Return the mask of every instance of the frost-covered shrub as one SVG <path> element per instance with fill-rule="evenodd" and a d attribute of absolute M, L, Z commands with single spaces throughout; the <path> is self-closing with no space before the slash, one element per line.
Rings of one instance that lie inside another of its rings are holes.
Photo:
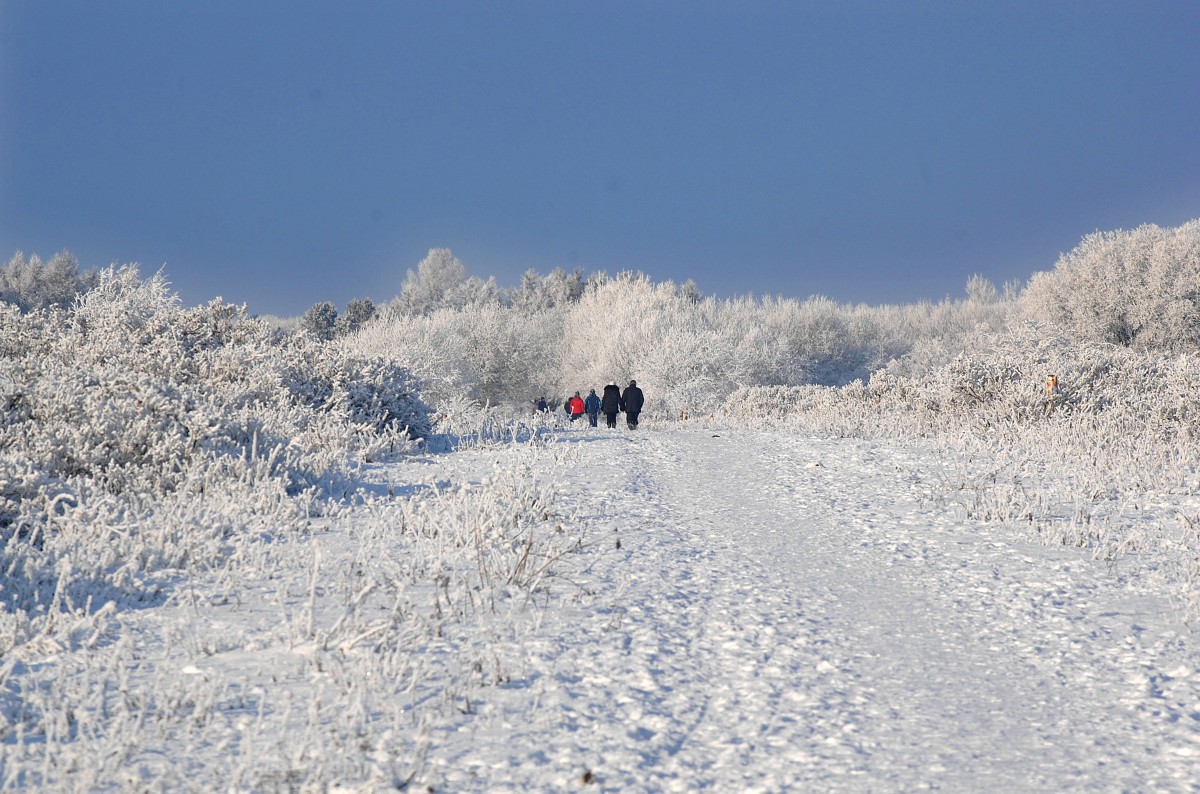
<path fill-rule="evenodd" d="M 927 435 L 932 427 L 928 414 L 912 404 L 895 404 L 892 410 L 904 413 L 901 422 L 893 411 L 881 410 L 881 403 L 894 397 L 882 389 L 872 390 L 858 381 L 841 387 L 828 387 L 812 385 L 785 387 L 743 387 L 732 393 L 713 417 L 722 421 L 731 421 L 753 427 L 785 428 L 791 431 L 837 437 L 902 437 Z"/>
<path fill-rule="evenodd" d="M 916 366 L 909 358 L 896 360 L 873 373 L 868 383 L 827 390 L 807 388 L 747 388 L 734 393 L 723 407 L 727 415 L 738 417 L 758 416 L 783 422 L 812 410 L 873 412 L 909 429 L 950 428 L 966 424 L 977 429 L 1036 424 L 1073 414 L 1117 416 L 1160 433 L 1191 434 L 1199 405 L 1200 365 L 1189 356 L 1166 357 L 1149 355 L 1110 345 L 1077 343 L 1045 332 L 1045 326 L 1023 325 L 1000 334 L 978 334 L 951 358 L 943 348 L 921 351 L 926 365 Z M 1046 389 L 1048 376 L 1056 375 L 1059 388 L 1050 402 Z"/>
<path fill-rule="evenodd" d="M 1079 339 L 1150 349 L 1195 351 L 1200 348 L 1200 220 L 1194 220 L 1173 229 L 1146 224 L 1131 231 L 1096 232 L 1084 238 L 1076 248 L 1061 257 L 1052 271 L 1034 274 L 1021 301 L 1028 317 L 1050 324 Z"/>
<path fill-rule="evenodd" d="M 270 324 L 281 329 L 289 329 L 293 326 L 317 339 L 327 341 L 356 331 L 368 324 L 377 314 L 377 308 L 370 298 L 350 300 L 341 315 L 333 303 L 328 301 L 320 302 L 312 306 L 300 317 L 289 323 L 273 318 L 263 318 Z"/>
<path fill-rule="evenodd" d="M 25 312 L 56 306 L 67 307 L 79 293 L 85 292 L 93 286 L 97 275 L 95 271 L 80 272 L 77 259 L 67 251 L 60 252 L 44 263 L 36 254 L 26 258 L 23 252 L 18 251 L 5 266 L 0 266 L 0 303 L 10 303 Z"/>
<path fill-rule="evenodd" d="M 373 301 L 369 298 L 350 300 L 346 306 L 344 312 L 337 318 L 335 330 L 339 336 L 355 332 L 368 324 L 377 315 L 377 309 Z"/>
<path fill-rule="evenodd" d="M 584 272 L 578 268 L 569 274 L 557 267 L 544 277 L 531 268 L 523 274 L 519 287 L 509 291 L 509 301 L 515 310 L 530 314 L 544 311 L 578 301 L 584 292 L 585 285 Z"/>
<path fill-rule="evenodd" d="M 465 307 L 493 305 L 503 303 L 503 294 L 493 278 L 484 281 L 476 277 L 469 277 L 464 264 L 452 255 L 451 249 L 435 248 L 419 263 L 416 271 L 409 270 L 400 294 L 388 307 L 392 314 L 409 315 L 426 315 L 444 308 L 460 309 Z"/>
<path fill-rule="evenodd" d="M 6 401 L 19 407 L 8 419 L 1 444 L 34 460 L 48 475 L 63 480 L 80 477 L 114 492 L 150 494 L 173 490 L 192 463 L 204 463 L 204 442 L 225 420 L 219 394 L 200 383 L 197 352 L 231 341 L 220 336 L 234 326 L 223 310 L 183 312 L 159 275 L 142 282 L 133 268 L 102 271 L 97 289 L 81 297 L 72 311 L 46 317 L 38 329 L 40 355 L 13 357 L 1 362 L 9 389 Z"/>
<path fill-rule="evenodd" d="M 496 305 L 443 308 L 426 315 L 394 315 L 378 320 L 342 342 L 347 354 L 388 359 L 413 372 L 420 380 L 423 397 L 436 405 L 460 398 L 486 405 L 525 405 L 539 395 L 556 391 L 554 362 L 561 343 L 562 311 L 557 309 L 529 315 Z"/>
<path fill-rule="evenodd" d="M 244 309 L 216 301 L 193 310 L 182 309 L 159 275 L 142 282 L 133 268 L 102 271 L 98 288 L 82 297 L 73 311 L 38 319 L 1 314 L 0 321 L 28 344 L 27 355 L 12 354 L 0 361 L 6 411 L 4 445 L 18 445 L 56 477 L 89 476 L 118 491 L 161 492 L 172 490 L 194 465 L 208 466 L 213 455 L 241 456 L 253 447 L 266 456 L 274 446 L 290 447 L 305 432 L 331 427 L 352 452 L 352 434 L 401 432 L 414 439 L 429 435 L 429 416 L 412 375 L 391 362 L 352 356 L 304 337 L 277 340 L 267 328 L 245 317 Z M 317 475 L 311 470 L 299 480 L 310 481 Z"/>
<path fill-rule="evenodd" d="M 430 433 L 430 416 L 411 374 L 394 363 L 352 355 L 303 335 L 283 337 L 222 301 L 184 310 L 159 274 L 143 281 L 132 266 L 100 271 L 95 289 L 81 296 L 71 308 L 20 314 L 14 306 L 0 306 L 0 527 L 0 570 L 6 574 L 0 598 L 12 643 L 53 629 L 55 611 L 99 608 L 107 600 L 139 599 L 146 579 L 162 568 L 213 566 L 232 551 L 231 539 L 263 519 L 280 531 L 321 508 L 323 494 L 346 480 L 353 461 L 401 447 Z"/>
<path fill-rule="evenodd" d="M 1119 415 L 1131 421 L 1171 432 L 1189 433 L 1195 415 L 1197 364 L 1191 356 L 1164 356 L 1096 342 L 1079 342 L 1050 332 L 1046 325 L 1025 324 L 1002 334 L 980 334 L 950 361 L 921 370 L 899 361 L 874 376 L 871 382 L 904 382 L 910 396 L 915 393 L 940 417 L 960 416 L 982 424 L 1027 423 L 1042 420 L 1046 415 L 1097 414 Z M 1046 391 L 1047 378 L 1052 375 L 1057 377 L 1058 388 L 1051 405 Z"/>
<path fill-rule="evenodd" d="M 499 301 L 451 301 L 466 269 L 446 251 L 435 251 L 410 278 L 407 309 L 397 307 L 342 342 L 349 351 L 396 361 L 420 377 L 425 395 L 436 404 L 461 397 L 485 405 L 527 406 L 540 395 L 568 394 L 636 378 L 647 394 L 647 413 L 669 416 L 706 414 L 715 410 L 740 387 L 811 384 L 838 385 L 869 378 L 871 372 L 935 337 L 945 350 L 954 350 L 974 333 L 1004 329 L 1014 303 L 1007 291 L 1003 300 L 987 279 L 976 276 L 968 283 L 968 299 L 910 306 L 850 306 L 819 297 L 801 301 L 779 298 L 703 299 L 693 287 L 653 282 L 641 273 L 625 272 L 612 279 L 599 275 L 583 283 L 581 274 L 553 273 L 543 279 L 530 271 L 508 306 Z"/>
<path fill-rule="evenodd" d="M 59 496 L 68 495 L 66 489 L 50 480 L 33 462 L 15 454 L 6 451 L 0 453 L 0 537 L 8 538 L 17 533 L 28 535 L 35 527 L 33 523 L 22 527 L 22 522 L 32 515 L 49 515 L 50 506 Z"/>
<path fill-rule="evenodd" d="M 305 312 L 300 321 L 300 329 L 320 340 L 329 340 L 334 338 L 338 316 L 336 307 L 331 302 L 325 301 L 313 305 Z"/>
<path fill-rule="evenodd" d="M 290 398 L 300 405 L 321 412 L 343 417 L 347 421 L 374 431 L 401 430 L 411 438 L 424 438 L 430 434 L 430 410 L 421 399 L 419 385 L 412 373 L 393 362 L 352 355 L 338 348 L 302 346 L 290 348 L 287 364 L 280 373 L 282 385 Z"/>
<path fill-rule="evenodd" d="M 52 539 L 54 567 L 20 549 L 10 577 L 0 578 L 0 651 L 5 663 L 0 698 L 0 761 L 5 789 L 105 791 L 301 791 L 453 788 L 452 780 L 428 762 L 443 735 L 472 724 L 463 717 L 525 673 L 531 636 L 549 609 L 576 609 L 595 598 L 587 583 L 599 549 L 586 513 L 556 503 L 555 479 L 578 462 L 571 445 L 522 444 L 493 455 L 485 478 L 415 486 L 402 497 L 362 491 L 354 497 L 355 515 L 331 533 L 307 536 L 301 519 L 273 508 L 272 499 L 291 504 L 272 485 L 223 481 L 203 503 L 170 496 L 146 516 L 127 516 L 124 527 L 109 514 L 114 499 L 64 514 L 64 537 Z M 152 550 L 163 556 L 149 565 L 187 567 L 186 577 L 153 577 L 137 559 Z M 38 596 L 14 605 L 8 598 L 13 580 Z M 130 608 L 165 601 L 167 608 L 148 615 L 130 614 Z M 143 544 L 126 527 L 136 519 L 155 543 Z M 275 542 L 253 543 L 258 533 L 270 533 Z M 220 546 L 232 549 L 214 565 Z M 86 535 L 88 522 L 103 529 Z M 193 759 L 186 748 L 205 748 Z M 54 633 L 39 631 L 53 620 Z"/>

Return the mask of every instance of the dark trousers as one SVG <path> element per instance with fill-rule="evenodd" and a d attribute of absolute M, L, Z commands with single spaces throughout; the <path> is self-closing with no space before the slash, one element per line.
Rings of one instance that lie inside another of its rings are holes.
<path fill-rule="evenodd" d="M 627 411 L 627 424 L 630 429 L 636 429 L 638 425 L 638 418 L 640 412 L 634 411 L 633 412 Z"/>
<path fill-rule="evenodd" d="M 616 420 L 617 412 L 613 412 L 609 413 L 605 413 L 607 428 L 615 428 L 617 425 Z"/>
<path fill-rule="evenodd" d="M 588 415 L 589 423 L 591 427 L 597 427 L 598 423 L 598 416 L 597 412 L 588 411 Z"/>

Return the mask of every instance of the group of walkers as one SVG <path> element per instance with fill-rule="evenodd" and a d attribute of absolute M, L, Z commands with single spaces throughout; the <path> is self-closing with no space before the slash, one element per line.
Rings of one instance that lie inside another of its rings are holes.
<path fill-rule="evenodd" d="M 644 404 L 644 395 L 635 380 L 631 380 L 626 388 L 622 391 L 615 381 L 604 387 L 602 396 L 598 395 L 595 389 L 590 389 L 586 399 L 578 391 L 571 397 L 566 400 L 563 407 L 572 422 L 586 415 L 591 427 L 597 427 L 599 414 L 604 413 L 608 428 L 615 428 L 617 424 L 617 414 L 624 411 L 629 429 L 637 429 L 639 416 Z M 538 400 L 537 407 L 539 411 L 548 412 L 548 406 L 544 397 Z"/>

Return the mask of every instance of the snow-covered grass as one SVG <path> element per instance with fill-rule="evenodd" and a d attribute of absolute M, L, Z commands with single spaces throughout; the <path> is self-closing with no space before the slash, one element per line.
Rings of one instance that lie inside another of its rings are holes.
<path fill-rule="evenodd" d="M 833 389 L 814 387 L 745 388 L 732 396 L 720 415 L 744 425 L 836 437 L 936 440 L 937 447 L 929 466 L 938 473 L 937 497 L 957 504 L 965 521 L 998 521 L 1043 543 L 1083 548 L 1108 561 L 1132 554 L 1153 556 L 1159 575 L 1167 576 L 1177 588 L 1185 620 L 1200 619 L 1200 580 L 1196 574 L 1200 545 L 1190 500 L 1198 491 L 1196 447 L 1200 414 L 1200 364 L 1193 356 L 1161 356 L 1110 345 L 1070 343 L 1031 325 L 997 337 L 980 336 L 971 348 L 941 366 L 917 367 L 901 362 L 876 373 L 869 382 Z M 1049 374 L 1057 375 L 1060 390 L 1051 403 L 1044 388 Z"/>
<path fill-rule="evenodd" d="M 536 469 L 567 465 L 570 449 L 534 444 L 508 450 L 494 461 L 475 453 L 482 477 L 475 481 L 373 482 L 371 469 L 363 474 L 368 483 L 345 506 L 318 519 L 245 528 L 225 539 L 225 553 L 161 578 L 156 601 L 136 605 L 116 602 L 92 613 L 71 603 L 53 604 L 62 627 L 8 648 L 4 670 L 2 779 L 5 787 L 56 790 L 323 790 L 340 782 L 367 790 L 391 789 L 412 778 L 447 720 L 478 708 L 475 689 L 508 685 L 520 672 L 513 667 L 523 633 L 555 602 L 574 597 L 579 588 L 560 578 L 570 566 L 560 563 L 585 543 L 583 528 L 556 512 L 553 492 L 534 475 Z M 403 465 L 414 471 L 433 465 L 418 455 Z M 180 535 L 195 534 L 196 525 L 175 526 Z"/>

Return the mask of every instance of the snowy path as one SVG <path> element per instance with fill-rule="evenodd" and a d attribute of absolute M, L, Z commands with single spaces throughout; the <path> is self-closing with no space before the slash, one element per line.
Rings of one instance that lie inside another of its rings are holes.
<path fill-rule="evenodd" d="M 577 436 L 580 458 L 568 497 L 606 539 L 577 576 L 595 595 L 591 607 L 551 619 L 527 640 L 523 684 L 496 697 L 492 711 L 430 758 L 450 787 L 486 782 L 488 790 L 555 788 L 581 783 L 589 772 L 600 790 L 867 791 L 1198 790 L 1200 778 L 1200 669 L 1193 639 L 1177 626 L 1163 599 L 1133 588 L 1105 566 L 1075 554 L 1016 543 L 1002 526 L 960 526 L 946 507 L 920 504 L 920 476 L 933 474 L 920 450 L 847 440 L 830 441 L 699 430 Z"/>

